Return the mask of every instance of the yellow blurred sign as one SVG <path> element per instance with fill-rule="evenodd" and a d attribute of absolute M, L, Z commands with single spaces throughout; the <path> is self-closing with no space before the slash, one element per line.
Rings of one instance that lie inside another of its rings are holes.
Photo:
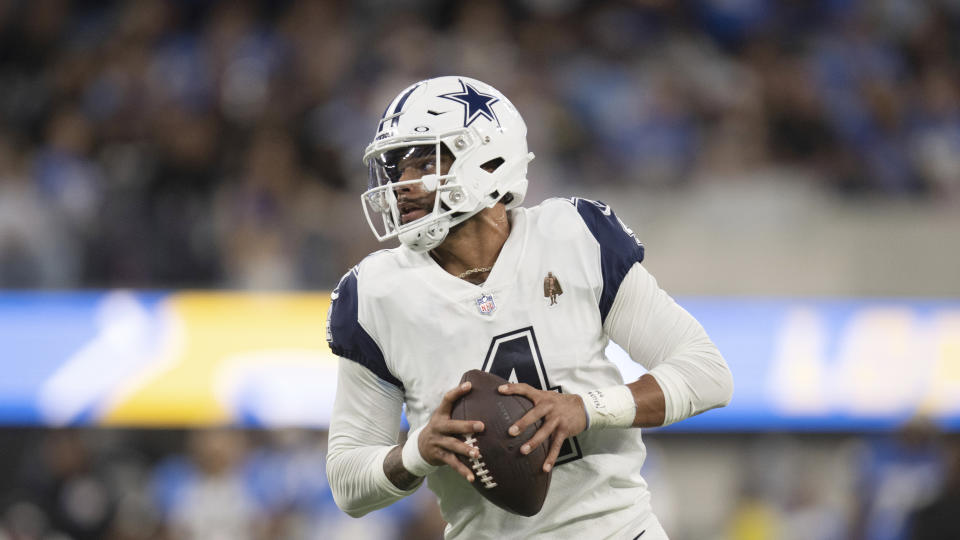
<path fill-rule="evenodd" d="M 166 323 L 159 356 L 145 371 L 123 384 L 107 406 L 101 423 L 112 426 L 123 425 L 154 426 L 184 425 L 188 426 L 230 423 L 236 418 L 235 403 L 231 401 L 230 381 L 248 374 L 266 373 L 261 368 L 290 371 L 299 368 L 320 373 L 335 372 L 336 358 L 330 352 L 325 339 L 325 326 L 330 294 L 271 294 L 186 292 L 170 295 L 161 308 Z"/>

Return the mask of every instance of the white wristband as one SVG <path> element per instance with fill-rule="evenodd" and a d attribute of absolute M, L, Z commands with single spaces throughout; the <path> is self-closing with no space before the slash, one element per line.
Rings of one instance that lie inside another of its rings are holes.
<path fill-rule="evenodd" d="M 623 428 L 632 427 L 636 412 L 636 405 L 631 390 L 625 385 L 618 385 L 579 393 L 578 394 L 583 400 L 587 418 L 587 429 L 594 428 Z"/>
<path fill-rule="evenodd" d="M 429 464 L 422 456 L 419 450 L 418 440 L 420 434 L 425 427 L 424 425 L 409 433 L 408 437 L 402 449 L 402 464 L 407 471 L 416 476 L 424 477 L 440 467 Z"/>

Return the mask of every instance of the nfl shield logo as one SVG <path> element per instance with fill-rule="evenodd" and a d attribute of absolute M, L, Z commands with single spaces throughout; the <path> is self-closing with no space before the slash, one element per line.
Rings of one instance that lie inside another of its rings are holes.
<path fill-rule="evenodd" d="M 496 308 L 492 295 L 486 294 L 476 299 L 476 303 L 479 310 L 481 314 L 489 315 L 493 313 Z"/>

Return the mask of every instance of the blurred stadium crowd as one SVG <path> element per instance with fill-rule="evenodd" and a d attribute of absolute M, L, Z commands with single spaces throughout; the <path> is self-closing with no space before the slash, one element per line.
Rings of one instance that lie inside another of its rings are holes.
<path fill-rule="evenodd" d="M 444 525 L 432 494 L 424 488 L 405 500 L 356 520 L 335 507 L 325 477 L 326 432 L 291 429 L 246 431 L 225 429 L 185 430 L 8 429 L 0 432 L 5 459 L 0 460 L 0 540 L 303 540 L 312 539 L 353 540 L 371 538 L 403 540 L 439 539 Z M 654 509 L 675 540 L 951 540 L 960 535 L 956 513 L 960 504 L 960 444 L 950 443 L 924 423 L 913 423 L 895 435 L 854 436 L 850 435 L 668 435 L 651 432 L 645 436 L 650 452 L 643 472 L 652 487 Z"/>
<path fill-rule="evenodd" d="M 425 490 L 364 520 L 351 519 L 334 505 L 325 477 L 326 432 L 298 430 L 246 431 L 225 429 L 136 431 L 124 430 L 6 430 L 0 437 L 6 450 L 19 458 L 2 460 L 3 479 L 0 483 L 0 540 L 153 540 L 176 539 L 216 540 L 349 539 L 375 538 L 414 540 L 436 536 L 442 525 L 434 499 Z"/>
<path fill-rule="evenodd" d="M 530 146 L 540 157 L 532 170 L 531 200 L 587 191 L 593 186 L 643 186 L 658 190 L 732 179 L 766 178 L 775 170 L 840 194 L 960 199 L 960 3 L 955 0 L 697 1 L 693 2 L 544 0 L 472 2 L 398 0 L 242 2 L 147 0 L 132 2 L 41 0 L 3 2 L 0 12 L 0 286 L 17 288 L 138 286 L 143 287 L 330 288 L 342 272 L 375 247 L 364 229 L 357 198 L 366 177 L 359 160 L 384 103 L 413 80 L 455 71 L 489 81 L 513 98 L 530 126 Z"/>

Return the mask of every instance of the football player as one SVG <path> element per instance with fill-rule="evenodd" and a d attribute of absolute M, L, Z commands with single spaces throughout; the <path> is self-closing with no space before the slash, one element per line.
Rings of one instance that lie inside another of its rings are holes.
<path fill-rule="evenodd" d="M 666 425 L 729 403 L 733 380 L 724 360 L 699 323 L 666 294 L 642 265 L 644 247 L 607 204 L 584 199 L 550 199 L 535 207 L 522 207 L 532 153 L 528 153 L 525 124 L 513 103 L 491 86 L 467 77 L 448 76 L 421 81 L 402 91 L 387 107 L 363 159 L 369 169 L 369 189 L 361 196 L 365 215 L 378 240 L 399 239 L 400 246 L 371 254 L 344 276 L 333 293 L 327 328 L 330 347 L 340 358 L 338 387 L 329 434 L 328 475 L 336 503 L 351 516 L 360 516 L 412 494 L 426 476 L 447 523 L 446 538 L 667 538 L 652 510 L 647 486 L 640 472 L 646 452 L 639 428 Z M 508 431 L 513 436 L 538 419 L 544 423 L 520 451 L 526 453 L 546 439 L 551 447 L 543 469 L 553 471 L 551 487 L 541 512 L 531 519 L 511 514 L 486 501 L 470 484 L 475 476 L 455 455 L 472 456 L 463 436 L 483 429 L 479 422 L 451 420 L 451 405 L 470 388 L 456 384 L 468 369 L 487 370 L 511 381 L 499 391 L 526 396 L 536 405 Z M 611 338 L 650 371 L 628 385 L 604 351 Z M 412 431 L 403 445 L 398 444 L 403 405 Z"/>

